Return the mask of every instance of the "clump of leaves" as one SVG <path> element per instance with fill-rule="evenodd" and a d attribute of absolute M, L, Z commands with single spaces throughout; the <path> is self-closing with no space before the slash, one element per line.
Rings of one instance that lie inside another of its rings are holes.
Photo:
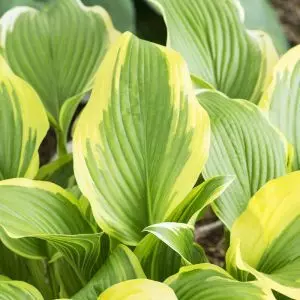
<path fill-rule="evenodd" d="M 279 60 L 271 40 L 265 34 L 247 31 L 243 24 L 241 7 L 237 0 L 191 0 L 188 5 L 180 0 L 150 0 L 164 16 L 168 29 L 169 38 L 167 48 L 142 40 L 128 32 L 121 35 L 115 30 L 106 12 L 100 7 L 87 8 L 75 0 L 52 1 L 40 11 L 30 8 L 16 8 L 4 15 L 0 22 L 2 56 L 0 62 L 0 120 L 2 127 L 0 150 L 0 299 L 131 299 L 177 299 L 181 300 L 206 299 L 299 299 L 300 291 L 299 217 L 300 213 L 297 133 L 298 125 L 299 47 L 292 49 Z M 194 226 L 210 204 L 229 232 L 230 244 L 226 257 L 226 270 L 209 263 L 201 246 L 194 242 Z M 49 127 L 48 119 L 59 137 L 59 159 L 39 169 L 38 148 Z M 75 110 L 85 92 L 92 89 L 91 99 L 75 124 L 72 153 L 66 155 L 66 136 Z M 205 181 L 196 185 L 201 174 Z"/>

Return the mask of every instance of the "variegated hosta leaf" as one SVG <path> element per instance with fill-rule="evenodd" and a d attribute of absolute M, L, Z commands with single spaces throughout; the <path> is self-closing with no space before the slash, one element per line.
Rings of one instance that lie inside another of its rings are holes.
<path fill-rule="evenodd" d="M 107 49 L 117 34 L 106 11 L 99 7 L 86 7 L 78 0 L 52 0 L 39 11 L 33 8 L 25 7 L 18 7 L 8 11 L 0 20 L 0 40 L 5 56 L 14 72 L 32 85 L 39 95 L 47 111 L 51 121 L 58 131 L 62 131 L 66 135 L 71 120 L 76 108 L 84 93 L 92 87 L 94 76 Z"/>
<path fill-rule="evenodd" d="M 64 188 L 68 188 L 74 184 L 75 184 L 75 180 L 73 180 L 74 176 L 73 165 L 73 159 L 72 154 L 68 154 L 48 164 L 43 166 L 39 171 L 36 177 L 37 180 L 47 181 L 52 182 Z"/>
<path fill-rule="evenodd" d="M 193 233 L 187 223 L 194 226 L 196 221 L 205 208 L 223 193 L 231 182 L 231 178 L 219 176 L 206 181 L 194 189 L 189 193 L 181 204 L 170 216 L 168 220 L 171 223 L 164 223 L 169 225 L 165 233 L 158 235 L 148 234 L 136 247 L 135 253 L 139 259 L 144 270 L 148 278 L 160 281 L 177 272 L 182 265 L 182 259 L 186 263 L 201 263 L 207 261 L 204 250 L 193 243 L 194 237 Z M 158 225 L 148 227 L 144 230 L 156 233 L 150 230 L 156 230 Z M 169 240 L 168 232 L 172 233 L 173 239 Z M 178 230 L 172 232 L 173 228 Z"/>
<path fill-rule="evenodd" d="M 300 45 L 292 49 L 283 56 L 275 67 L 272 82 L 260 103 L 261 107 L 269 111 L 269 117 L 271 122 L 283 132 L 289 142 L 294 148 L 294 157 L 292 163 L 293 170 L 300 170 L 300 141 L 299 136 L 300 124 L 299 119 L 300 113 L 300 94 L 299 90 L 300 78 Z"/>
<path fill-rule="evenodd" d="M 141 278 L 145 278 L 145 275 L 135 255 L 127 247 L 123 245 L 118 245 L 103 265 L 85 287 L 72 297 L 73 300 L 92 300 L 96 299 L 100 294 L 113 285 L 123 281 Z"/>
<path fill-rule="evenodd" d="M 125 281 L 115 285 L 108 289 L 103 293 L 99 296 L 98 300 L 121 300 L 140 299 L 155 300 L 159 299 L 170 300 L 178 300 L 173 290 L 165 284 L 160 282 L 154 281 L 147 279 L 137 279 Z"/>
<path fill-rule="evenodd" d="M 232 175 L 236 177 L 235 181 L 231 185 L 220 197 L 213 205 L 215 211 L 221 220 L 230 228 L 235 220 L 246 208 L 249 200 L 260 187 L 270 180 L 285 174 L 287 166 L 287 144 L 284 138 L 270 123 L 257 106 L 249 102 L 241 100 L 231 100 L 219 92 L 207 91 L 199 94 L 198 99 L 200 103 L 207 111 L 210 117 L 212 132 L 212 143 L 209 158 L 203 173 L 205 178 L 223 174 Z"/>
<path fill-rule="evenodd" d="M 187 62 L 192 75 L 197 77 L 224 93 L 233 98 L 238 98 L 250 100 L 255 103 L 257 103 L 266 84 L 268 84 L 270 79 L 269 59 L 273 62 L 276 51 L 269 38 L 267 48 L 265 42 L 260 41 L 265 38 L 259 33 L 247 31 L 243 23 L 244 19 L 244 13 L 240 4 L 237 0 L 191 0 L 187 2 L 180 0 L 147 0 L 154 4 L 163 14 L 166 24 L 168 32 L 168 45 L 182 54 Z M 196 84 L 200 82 L 196 80 Z"/>
<path fill-rule="evenodd" d="M 65 257 L 74 269 L 81 277 L 83 285 L 94 273 L 98 269 L 100 265 L 101 234 L 94 233 L 91 227 L 81 214 L 77 206 L 76 200 L 72 195 L 61 188 L 51 183 L 24 179 L 12 179 L 0 182 L 0 225 L 9 237 L 15 239 L 34 238 L 46 241 Z M 21 247 L 23 243 L 19 243 L 18 253 L 28 252 L 28 244 L 26 244 L 26 251 Z"/>
<path fill-rule="evenodd" d="M 258 191 L 250 201 L 246 210 L 234 224 L 231 233 L 231 242 L 229 250 L 227 254 L 227 267 L 230 273 L 237 278 L 245 280 L 252 277 L 247 274 L 254 275 L 265 286 L 277 291 L 293 299 L 299 299 L 300 291 L 300 196 L 300 172 L 297 171 L 269 182 Z M 246 271 L 242 272 L 238 269 Z"/>
<path fill-rule="evenodd" d="M 256 282 L 239 282 L 235 280 L 227 273 L 222 269 L 214 265 L 208 264 L 200 264 L 181 268 L 178 274 L 176 274 L 168 278 L 165 282 L 167 284 L 174 290 L 179 300 L 211 300 L 209 299 L 218 300 L 265 300 L 276 300 L 270 290 L 264 288 Z"/>
<path fill-rule="evenodd" d="M 46 114 L 41 102 L 37 94 L 26 82 L 14 75 L 4 60 L 0 55 L 0 125 L 1 129 L 0 150 L 0 180 L 17 177 L 26 177 L 33 178 L 37 173 L 39 165 L 38 149 L 47 131 L 49 126 Z"/>
<path fill-rule="evenodd" d="M 45 300 L 36 288 L 24 282 L 18 281 L 13 281 L 2 277 L 1 279 L 0 277 L 0 300 Z"/>
<path fill-rule="evenodd" d="M 207 114 L 198 103 L 194 95 L 187 67 L 182 58 L 175 51 L 141 40 L 126 32 L 107 54 L 100 68 L 91 99 L 79 119 L 74 136 L 74 167 L 77 182 L 84 195 L 89 199 L 96 220 L 103 230 L 121 241 L 130 245 L 136 245 L 144 235 L 141 231 L 149 225 L 163 222 L 184 199 L 195 183 L 206 161 L 208 154 L 210 132 L 209 119 Z"/>

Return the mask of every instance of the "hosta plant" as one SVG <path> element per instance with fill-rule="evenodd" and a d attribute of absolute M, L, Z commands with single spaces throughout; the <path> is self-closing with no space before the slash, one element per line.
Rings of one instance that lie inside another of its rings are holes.
<path fill-rule="evenodd" d="M 243 24 L 243 12 L 238 0 L 154 0 L 150 1 L 164 16 L 168 31 L 167 47 L 144 41 L 128 32 L 121 35 L 114 29 L 107 13 L 100 7 L 87 8 L 79 0 L 53 0 L 38 10 L 24 7 L 11 10 L 0 20 L 0 120 L 1 124 L 0 161 L 0 299 L 78 299 L 82 300 L 153 299 L 205 300 L 248 299 L 300 299 L 300 232 L 299 221 L 300 209 L 298 124 L 299 104 L 300 51 L 297 46 L 279 59 L 269 37 L 265 33 L 248 31 Z M 203 248 L 194 241 L 194 226 L 210 205 L 226 228 L 229 246 L 226 256 L 226 270 L 209 263 Z M 58 138 L 58 158 L 39 169 L 38 149 L 50 125 L 56 130 Z M 66 154 L 66 143 L 71 121 L 84 94 L 92 89 L 91 98 L 73 126 L 73 153 Z"/>

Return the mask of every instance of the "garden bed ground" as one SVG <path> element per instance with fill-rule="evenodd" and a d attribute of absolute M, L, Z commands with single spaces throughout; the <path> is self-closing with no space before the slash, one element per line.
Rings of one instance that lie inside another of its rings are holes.
<path fill-rule="evenodd" d="M 222 266 L 224 265 L 225 244 L 224 233 L 224 228 L 218 223 L 215 215 L 210 210 L 205 216 L 205 218 L 198 223 L 196 227 L 196 241 L 203 246 L 206 252 L 208 257 L 212 263 Z M 166 31 L 162 19 L 152 11 L 140 0 L 136 0 L 137 18 L 137 31 L 139 35 L 146 39 L 163 44 L 166 36 Z M 300 44 L 300 0 L 271 0 L 278 13 L 282 24 L 286 34 L 292 46 Z M 48 162 L 55 152 L 55 136 L 54 131 L 50 130 L 42 145 L 40 150 L 41 158 L 41 163 L 44 164 Z"/>

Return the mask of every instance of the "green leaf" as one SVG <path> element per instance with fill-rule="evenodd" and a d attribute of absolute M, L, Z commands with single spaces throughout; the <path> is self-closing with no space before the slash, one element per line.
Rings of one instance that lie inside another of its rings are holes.
<path fill-rule="evenodd" d="M 256 282 L 247 283 L 234 280 L 231 276 L 222 269 L 214 265 L 208 264 L 200 264 L 181 268 L 179 273 L 172 276 L 165 281 L 174 291 L 179 300 L 208 300 L 212 299 L 217 300 L 264 300 L 276 300 L 270 290 L 264 288 Z"/>
<path fill-rule="evenodd" d="M 198 94 L 198 99 L 201 104 L 207 111 L 210 117 L 212 132 L 212 141 L 209 158 L 203 173 L 205 179 L 222 174 L 232 175 L 237 178 L 212 206 L 218 216 L 229 229 L 235 220 L 246 208 L 249 200 L 259 188 L 271 179 L 278 177 L 286 173 L 287 165 L 287 144 L 284 138 L 270 123 L 257 106 L 247 101 L 230 99 L 221 93 L 209 91 Z"/>
<path fill-rule="evenodd" d="M 208 115 L 198 103 L 194 95 L 187 67 L 182 58 L 175 51 L 141 40 L 126 32 L 110 50 L 101 65 L 92 95 L 76 126 L 74 137 L 74 167 L 76 179 L 81 190 L 90 202 L 96 221 L 104 231 L 128 245 L 136 245 L 144 236 L 142 230 L 149 225 L 165 221 L 173 210 L 182 202 L 195 183 L 206 161 L 208 154 L 210 131 Z"/>
<path fill-rule="evenodd" d="M 4 54 L 13 71 L 32 85 L 39 95 L 47 111 L 52 124 L 63 138 L 62 145 L 65 141 L 68 127 L 76 108 L 85 92 L 91 89 L 95 74 L 107 49 L 115 38 L 117 34 L 106 11 L 99 7 L 86 8 L 80 1 L 70 0 L 54 0 L 43 6 L 40 11 L 30 7 L 18 7 L 11 10 L 2 17 L 0 22 L 1 40 L 1 46 L 4 50 Z"/>
<path fill-rule="evenodd" d="M 145 278 L 143 271 L 136 257 L 127 247 L 123 245 L 119 245 L 112 253 L 104 264 L 98 272 L 94 276 L 88 284 L 80 291 L 71 298 L 74 300 L 93 300 L 97 298 L 100 293 L 101 293 L 111 286 L 120 282 L 132 279 L 141 278 Z"/>
<path fill-rule="evenodd" d="M 12 8 L 16 6 L 25 6 L 23 5 L 34 7 L 38 7 L 40 4 L 33 0 L 8 0 L 4 1 L 1 1 L 0 6 L 0 16 L 1 16 L 7 11 Z"/>
<path fill-rule="evenodd" d="M 101 263 L 100 257 L 101 241 L 101 234 L 94 233 L 91 227 L 81 214 L 76 204 L 76 200 L 72 195 L 58 186 L 47 182 L 35 181 L 24 179 L 12 179 L 0 182 L 0 213 L 1 217 L 0 224 L 10 238 L 18 239 L 29 238 L 35 238 L 47 241 L 53 247 L 65 257 L 82 281 L 83 286 L 88 281 L 99 267 Z M 22 247 L 19 252 L 24 250 Z"/>
<path fill-rule="evenodd" d="M 223 194 L 226 189 L 230 186 L 234 179 L 234 176 L 216 176 L 208 179 L 201 184 L 191 190 L 191 192 L 186 196 L 184 200 L 173 212 L 168 219 L 169 222 L 189 223 L 194 226 L 197 220 L 198 222 L 199 217 L 206 207 L 211 204 L 219 197 Z"/>
<path fill-rule="evenodd" d="M 86 5 L 99 5 L 103 7 L 109 13 L 111 17 L 115 27 L 122 32 L 128 31 L 135 32 L 135 12 L 134 5 L 132 0 L 113 0 L 115 1 L 107 0 L 83 0 L 82 2 Z"/>
<path fill-rule="evenodd" d="M 185 242 L 184 244 L 178 235 L 172 246 L 169 242 L 165 243 L 167 236 L 157 238 L 152 235 L 148 235 L 136 246 L 135 253 L 139 259 L 144 270 L 148 278 L 160 281 L 177 272 L 182 265 L 182 257 L 186 263 L 199 263 L 208 262 L 204 251 L 201 246 L 197 246 L 193 243 L 194 237 L 191 233 L 188 225 L 179 223 L 188 223 L 193 226 L 200 215 L 208 205 L 221 195 L 231 182 L 233 178 L 220 176 L 208 180 L 196 187 L 189 193 L 181 204 L 170 216 L 168 221 L 177 223 L 169 223 L 179 227 L 180 233 L 184 235 Z M 182 252 L 178 247 L 185 249 Z"/>
<path fill-rule="evenodd" d="M 38 96 L 35 92 L 26 82 L 14 75 L 4 60 L 0 55 L 0 125 L 1 129 L 0 150 L 0 180 L 17 177 L 27 177 L 31 178 L 35 176 L 38 170 L 39 164 L 38 149 L 43 139 L 47 132 L 49 126 L 46 114 Z"/>
<path fill-rule="evenodd" d="M 136 279 L 134 280 L 129 280 L 115 285 L 107 290 L 99 296 L 98 300 L 122 300 L 139 299 L 158 300 L 156 299 L 173 300 L 178 300 L 173 290 L 163 283 L 146 279 Z"/>
<path fill-rule="evenodd" d="M 6 300 L 10 299 L 17 300 L 44 300 L 44 299 L 37 289 L 36 289 L 32 286 L 24 282 L 7 280 L 0 280 L 0 300 Z"/>
<path fill-rule="evenodd" d="M 170 222 L 166 223 L 163 223 L 151 225 L 143 230 L 152 234 L 162 241 L 177 253 L 178 253 L 183 260 L 188 264 L 191 264 L 193 253 L 192 248 L 193 250 L 194 232 L 194 227 L 190 225 L 181 223 Z"/>
<path fill-rule="evenodd" d="M 299 272 L 300 266 L 300 190 L 299 186 L 300 172 L 297 171 L 269 182 L 258 191 L 250 201 L 246 210 L 234 224 L 231 233 L 231 244 L 226 258 L 228 271 L 234 276 L 245 280 L 251 278 L 253 274 L 263 285 L 293 299 L 298 299 L 300 294 L 300 276 Z"/>
<path fill-rule="evenodd" d="M 73 167 L 73 159 L 72 154 L 68 154 L 68 155 L 62 157 L 42 167 L 39 171 L 36 177 L 37 180 L 47 181 L 52 182 L 64 188 L 68 188 L 70 183 L 72 180 L 74 174 Z"/>
<path fill-rule="evenodd" d="M 168 46 L 176 50 L 181 53 L 187 62 L 191 73 L 202 81 L 233 98 L 247 99 L 255 103 L 259 101 L 262 91 L 269 82 L 270 78 L 270 71 L 277 59 L 277 55 L 270 39 L 268 39 L 260 33 L 247 31 L 243 23 L 243 11 L 238 1 L 234 0 L 191 0 L 187 3 L 181 0 L 147 0 L 157 7 L 164 17 L 168 32 Z"/>
<path fill-rule="evenodd" d="M 263 109 L 268 111 L 269 119 L 286 137 L 288 141 L 294 148 L 294 156 L 292 162 L 292 170 L 300 170 L 300 143 L 298 135 L 298 131 L 300 127 L 299 120 L 299 107 L 300 103 L 299 98 L 300 97 L 299 90 L 300 58 L 300 47 L 298 46 L 292 49 L 283 56 L 275 67 L 273 75 L 273 79 L 269 87 L 260 103 L 260 105 Z"/>
<path fill-rule="evenodd" d="M 252 1 L 246 0 L 240 0 L 241 3 L 245 10 L 245 24 L 249 29 L 262 30 L 268 33 L 274 42 L 274 44 L 279 52 L 280 54 L 285 53 L 289 48 L 287 40 L 285 36 L 282 28 L 280 24 L 279 19 L 275 11 L 272 7 L 269 0 L 256 0 Z"/>

